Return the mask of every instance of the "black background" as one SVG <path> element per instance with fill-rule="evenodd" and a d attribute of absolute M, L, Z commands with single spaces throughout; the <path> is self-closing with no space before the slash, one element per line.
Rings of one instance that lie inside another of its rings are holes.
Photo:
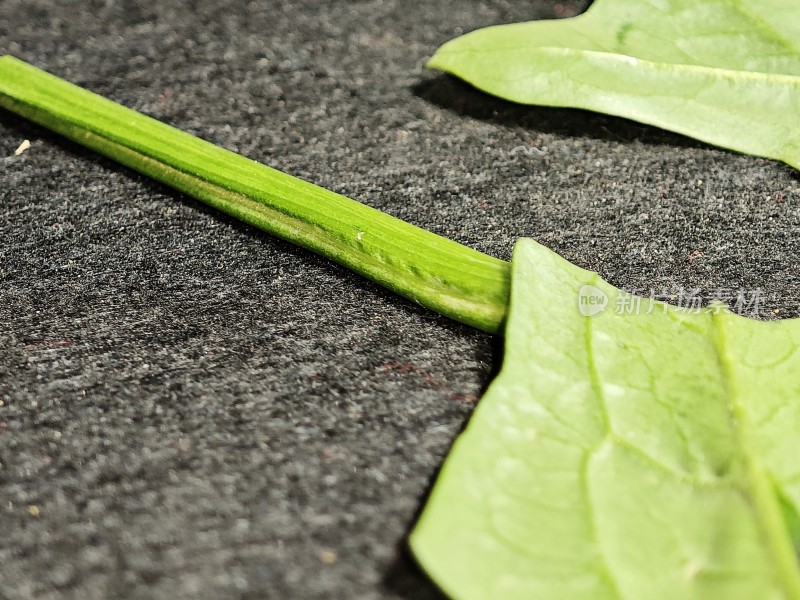
<path fill-rule="evenodd" d="M 403 542 L 442 459 L 501 360 L 500 341 L 423 310 L 322 259 L 236 222 L 9 114 L 0 111 L 0 528 L 0 598 L 52 598 L 439 598 L 437 592 L 406 555 Z M 1 0 L 0 50 L 206 139 L 339 192 L 460 242 L 507 260 L 517 237 L 531 236 L 575 262 L 628 289 L 693 290 L 707 298 L 718 288 L 761 290 L 763 316 L 797 316 L 799 292 L 800 177 L 788 166 L 723 151 L 645 126 L 579 111 L 519 107 L 492 99 L 422 66 L 438 45 L 466 31 L 497 23 L 570 16 L 585 8 L 586 2 L 420 1 L 305 2 Z M 17 158 L 12 153 L 26 138 L 33 146 Z"/>

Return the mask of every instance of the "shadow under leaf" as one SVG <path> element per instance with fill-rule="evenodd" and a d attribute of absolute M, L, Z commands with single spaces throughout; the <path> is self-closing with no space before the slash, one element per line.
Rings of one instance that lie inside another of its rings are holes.
<path fill-rule="evenodd" d="M 626 119 L 579 109 L 531 106 L 515 103 L 492 96 L 451 75 L 439 74 L 415 84 L 412 89 L 414 95 L 434 105 L 467 117 L 509 128 L 518 127 L 534 131 L 566 137 L 585 138 L 602 141 L 619 142 L 638 142 L 650 145 L 666 145 L 691 148 L 715 148 L 710 145 L 692 138 Z"/>

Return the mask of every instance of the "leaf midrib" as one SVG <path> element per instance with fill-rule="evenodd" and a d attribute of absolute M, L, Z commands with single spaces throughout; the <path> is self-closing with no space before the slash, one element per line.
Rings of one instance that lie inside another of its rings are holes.
<path fill-rule="evenodd" d="M 740 488 L 750 502 L 766 549 L 774 560 L 779 586 L 788 600 L 800 600 L 800 570 L 792 541 L 785 524 L 772 481 L 758 458 L 751 441 L 749 416 L 736 384 L 726 337 L 725 319 L 736 319 L 736 315 L 723 311 L 710 313 L 712 347 L 714 351 L 736 447 L 739 451 L 745 474 L 745 484 Z M 592 534 L 597 545 L 601 546 L 595 522 L 587 476 L 589 463 L 599 448 L 603 447 L 614 434 L 609 417 L 601 380 L 594 359 L 592 318 L 584 318 L 584 343 L 586 351 L 587 370 L 592 390 L 597 401 L 606 434 L 603 438 L 587 455 L 582 470 L 582 478 L 589 505 L 588 513 Z M 602 550 L 597 555 L 603 571 L 616 597 L 623 600 L 624 596 Z M 596 285 L 599 277 L 590 283 Z"/>
<path fill-rule="evenodd" d="M 746 78 L 774 81 L 778 83 L 800 85 L 800 76 L 791 74 L 719 67 L 677 62 L 655 61 L 623 53 L 603 50 L 591 50 L 559 46 L 545 45 L 532 47 L 516 44 L 511 45 L 495 45 L 490 48 L 460 48 L 456 50 L 450 50 L 445 47 L 434 55 L 427 64 L 428 67 L 450 69 L 446 67 L 436 67 L 436 60 L 437 56 L 448 54 L 456 55 L 470 53 L 483 55 L 519 51 L 539 51 L 546 53 L 581 56 L 607 56 L 619 61 L 635 61 L 638 65 L 664 68 L 667 67 L 679 70 L 718 74 L 723 77 L 727 76 L 733 79 Z M 481 74 L 482 79 L 509 80 L 506 76 L 493 77 L 485 74 Z"/>
<path fill-rule="evenodd" d="M 726 336 L 726 320 L 740 318 L 733 314 L 724 311 L 711 313 L 710 320 L 712 327 L 712 344 L 717 361 L 726 400 L 726 405 L 730 418 L 730 426 L 735 439 L 735 447 L 739 450 L 747 481 L 750 485 L 742 490 L 750 501 L 767 550 L 773 557 L 779 583 L 786 598 L 793 600 L 800 600 L 800 570 L 792 541 L 788 531 L 770 478 L 763 465 L 758 459 L 751 440 L 751 427 L 747 410 L 737 386 Z"/>

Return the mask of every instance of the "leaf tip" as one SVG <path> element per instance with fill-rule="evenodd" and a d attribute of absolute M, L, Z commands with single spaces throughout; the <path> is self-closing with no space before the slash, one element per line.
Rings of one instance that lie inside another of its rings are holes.
<path fill-rule="evenodd" d="M 429 69 L 433 69 L 442 71 L 446 71 L 446 61 L 442 61 L 442 53 L 440 48 L 431 56 L 425 64 L 425 67 Z"/>

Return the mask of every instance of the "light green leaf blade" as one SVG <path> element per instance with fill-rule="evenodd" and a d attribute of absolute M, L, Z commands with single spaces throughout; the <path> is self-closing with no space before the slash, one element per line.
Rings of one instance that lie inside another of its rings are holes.
<path fill-rule="evenodd" d="M 800 574 L 797 563 L 797 511 L 800 496 L 800 320 L 761 323 L 718 308 L 695 315 L 657 302 L 648 315 L 649 300 L 643 299 L 639 314 L 618 313 L 632 298 L 528 239 L 519 241 L 512 262 L 512 292 L 504 366 L 448 458 L 411 539 L 412 549 L 422 566 L 444 590 L 456 599 L 491 599 L 760 600 L 800 598 Z M 606 309 L 593 316 L 582 316 L 578 297 L 608 297 Z"/>
<path fill-rule="evenodd" d="M 442 46 L 429 62 L 429 66 L 454 74 L 486 92 L 519 103 L 587 109 L 628 118 L 687 135 L 726 148 L 778 160 L 800 169 L 800 8 L 795 0 L 597 0 L 585 14 L 569 19 L 496 26 L 469 33 Z"/>

